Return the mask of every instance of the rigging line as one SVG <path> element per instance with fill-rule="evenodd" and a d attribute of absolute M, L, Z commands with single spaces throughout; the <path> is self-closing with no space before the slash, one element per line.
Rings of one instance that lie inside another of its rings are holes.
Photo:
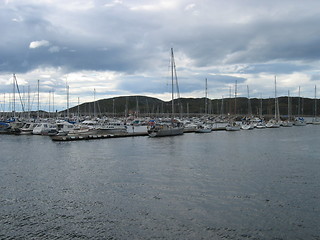
<path fill-rule="evenodd" d="M 178 107 L 178 112 L 179 110 L 180 114 L 182 113 L 182 109 L 180 108 L 182 108 L 180 96 L 180 92 L 179 87 L 177 74 L 175 61 L 174 56 L 172 51 L 172 63 L 174 75 L 174 77 L 176 88 L 177 95 L 178 105 L 177 103 Z"/>
<path fill-rule="evenodd" d="M 14 74 L 15 84 L 17 88 L 20 100 L 23 112 L 25 112 L 24 106 L 21 96 L 19 86 L 17 82 L 16 76 Z"/>

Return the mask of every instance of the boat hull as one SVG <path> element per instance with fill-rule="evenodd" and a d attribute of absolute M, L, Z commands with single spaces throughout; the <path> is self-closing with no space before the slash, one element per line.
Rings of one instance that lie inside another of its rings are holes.
<path fill-rule="evenodd" d="M 150 130 L 148 130 L 148 135 L 151 137 L 160 137 L 171 136 L 182 135 L 184 132 L 184 128 L 177 127 L 177 128 L 160 129 Z"/>

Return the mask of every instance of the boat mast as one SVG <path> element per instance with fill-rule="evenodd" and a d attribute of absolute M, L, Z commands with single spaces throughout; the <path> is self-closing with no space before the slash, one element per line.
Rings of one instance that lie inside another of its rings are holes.
<path fill-rule="evenodd" d="M 50 119 L 51 103 L 51 90 L 49 90 L 49 105 L 48 118 Z"/>
<path fill-rule="evenodd" d="M 277 110 L 278 106 L 277 105 L 277 96 L 276 81 L 276 75 L 275 77 L 275 120 L 278 120 L 277 112 L 278 114 Z"/>
<path fill-rule="evenodd" d="M 14 119 L 16 115 L 15 114 L 15 74 L 13 74 L 13 100 L 12 98 L 13 103 L 12 101 L 13 106 L 12 111 L 13 111 L 13 115 Z"/>
<path fill-rule="evenodd" d="M 69 119 L 69 86 L 68 83 L 66 87 L 67 87 L 66 91 L 67 89 L 67 119 Z"/>
<path fill-rule="evenodd" d="M 39 80 L 36 82 L 38 83 L 37 86 L 37 91 L 38 89 L 37 96 L 38 103 L 37 106 L 38 104 L 37 109 L 37 118 L 39 121 L 40 115 L 39 114 L 40 108 L 39 104 L 40 106 L 40 100 L 39 85 Z"/>
<path fill-rule="evenodd" d="M 229 87 L 229 102 L 228 100 L 229 114 L 227 115 L 232 114 L 231 111 L 231 103 L 232 95 L 231 84 Z"/>
<path fill-rule="evenodd" d="M 173 48 L 171 48 L 171 77 L 172 83 L 170 84 L 172 84 L 171 88 L 172 86 L 172 91 L 171 95 L 172 99 L 172 116 L 171 118 L 173 123 L 174 115 L 174 57 Z"/>
<path fill-rule="evenodd" d="M 52 91 L 52 109 L 54 118 L 58 118 L 57 117 L 55 113 L 56 112 L 55 109 L 54 95 L 54 88 Z"/>
<path fill-rule="evenodd" d="M 30 101 L 30 85 L 28 85 L 28 119 L 32 118 L 31 117 Z"/>
<path fill-rule="evenodd" d="M 249 91 L 249 87 L 247 84 L 247 88 L 248 102 L 248 116 L 250 117 L 252 114 L 252 110 L 250 98 Z"/>
<path fill-rule="evenodd" d="M 205 114 L 208 114 L 208 102 L 207 99 L 208 101 L 207 96 L 208 96 L 207 89 L 207 77 L 205 80 Z"/>
<path fill-rule="evenodd" d="M 6 93 L 4 93 L 4 98 L 3 111 L 3 116 L 5 116 L 6 110 L 5 111 L 6 107 Z"/>
<path fill-rule="evenodd" d="M 290 92 L 288 89 L 288 121 L 290 121 L 291 117 L 291 111 L 290 96 Z"/>
<path fill-rule="evenodd" d="M 300 95 L 300 87 L 299 85 L 298 95 L 299 93 L 298 100 L 298 117 L 300 117 L 300 111 L 301 105 L 300 100 L 301 102 Z"/>
<path fill-rule="evenodd" d="M 94 118 L 96 118 L 96 99 L 95 101 L 96 97 L 96 90 L 94 87 L 94 107 L 93 105 L 94 109 L 93 108 L 94 112 Z"/>
<path fill-rule="evenodd" d="M 263 107 L 262 96 L 262 94 L 260 94 L 260 117 L 262 120 L 263 114 L 262 115 L 263 111 L 263 109 L 262 111 Z"/>
<path fill-rule="evenodd" d="M 237 96 L 237 81 L 236 79 L 235 86 L 235 92 L 234 105 L 235 111 L 234 109 L 235 113 L 235 117 L 237 113 L 237 112 L 236 108 L 237 110 L 237 104 L 236 100 Z"/>
<path fill-rule="evenodd" d="M 77 113 L 78 111 L 77 116 L 78 116 L 77 119 L 77 123 L 81 122 L 80 121 L 80 100 L 78 96 L 78 102 Z"/>
<path fill-rule="evenodd" d="M 224 98 L 222 94 L 221 104 L 221 108 L 220 115 L 223 116 L 224 114 Z"/>
<path fill-rule="evenodd" d="M 315 100 L 314 105 L 314 119 L 318 118 L 317 117 L 317 98 L 315 97 L 317 97 L 316 93 L 317 89 L 316 91 L 316 84 L 315 87 L 315 95 L 314 102 Z"/>

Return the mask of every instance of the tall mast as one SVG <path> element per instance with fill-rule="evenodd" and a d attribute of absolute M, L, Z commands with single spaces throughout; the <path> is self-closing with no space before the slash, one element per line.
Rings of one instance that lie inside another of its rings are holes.
<path fill-rule="evenodd" d="M 28 85 L 28 119 L 30 119 L 31 110 L 30 107 L 30 85 Z"/>
<path fill-rule="evenodd" d="M 220 115 L 223 116 L 224 114 L 224 98 L 222 94 L 221 105 L 221 110 Z"/>
<path fill-rule="evenodd" d="M 39 121 L 40 115 L 39 116 L 40 107 L 40 95 L 39 90 L 40 92 L 39 87 L 39 79 L 37 82 L 37 103 L 38 101 L 37 106 L 38 104 L 37 109 L 37 118 Z"/>
<path fill-rule="evenodd" d="M 115 118 L 115 99 L 113 97 L 113 118 Z"/>
<path fill-rule="evenodd" d="M 14 119 L 16 115 L 15 114 L 15 83 L 16 85 L 15 78 L 15 74 L 13 74 L 13 98 L 12 100 L 13 108 L 12 107 L 13 114 Z"/>
<path fill-rule="evenodd" d="M 5 111 L 6 107 L 6 93 L 4 93 L 4 103 L 3 112 L 5 116 L 6 109 Z"/>
<path fill-rule="evenodd" d="M 237 113 L 236 108 L 237 110 L 237 104 L 236 100 L 237 96 L 237 81 L 236 79 L 235 86 L 235 97 L 234 102 L 235 112 L 235 116 Z"/>
<path fill-rule="evenodd" d="M 299 94 L 298 99 L 298 117 L 300 117 L 300 110 L 301 106 L 299 105 L 301 105 L 300 100 L 301 102 L 300 95 L 300 87 L 299 85 L 298 96 Z"/>
<path fill-rule="evenodd" d="M 77 121 L 79 124 L 80 120 L 80 101 L 78 96 L 78 104 L 77 111 L 78 109 L 77 117 L 78 115 Z"/>
<path fill-rule="evenodd" d="M 93 92 L 93 116 L 95 119 L 96 115 L 96 90 L 94 87 Z"/>
<path fill-rule="evenodd" d="M 96 99 L 95 101 L 96 97 L 96 90 L 94 87 L 94 118 L 96 118 Z"/>
<path fill-rule="evenodd" d="M 262 97 L 262 93 L 260 96 L 260 116 L 261 120 L 262 118 L 263 113 L 262 115 L 263 111 L 262 113 L 263 106 Z"/>
<path fill-rule="evenodd" d="M 249 91 L 249 87 L 247 84 L 247 88 L 248 102 L 248 115 L 251 116 L 252 115 L 252 111 L 250 98 Z"/>
<path fill-rule="evenodd" d="M 316 96 L 317 97 L 316 93 L 317 89 L 316 91 L 316 84 L 315 87 L 315 96 L 314 102 L 315 100 L 314 107 L 314 116 L 315 120 L 317 116 L 317 100 Z"/>
<path fill-rule="evenodd" d="M 208 101 L 207 96 L 208 96 L 207 89 L 207 77 L 205 80 L 205 114 L 208 114 L 208 104 L 207 99 Z"/>
<path fill-rule="evenodd" d="M 277 102 L 277 96 L 276 81 L 276 75 L 275 78 L 275 119 L 277 120 L 278 119 L 277 116 L 277 107 L 278 109 Z"/>
<path fill-rule="evenodd" d="M 229 110 L 229 114 L 231 114 L 231 103 L 232 95 L 231 84 L 229 87 L 229 99 L 228 104 Z"/>
<path fill-rule="evenodd" d="M 126 97 L 125 111 L 125 118 L 129 117 L 128 116 L 128 97 Z M 126 118 L 126 120 L 127 120 L 127 119 Z"/>
<path fill-rule="evenodd" d="M 55 113 L 55 104 L 54 99 L 55 101 L 54 96 L 54 90 L 52 90 L 52 103 L 53 101 L 52 106 L 53 104 L 52 109 L 54 118 L 58 118 L 57 117 Z"/>
<path fill-rule="evenodd" d="M 67 81 L 67 119 L 69 119 L 69 86 Z"/>
<path fill-rule="evenodd" d="M 174 57 L 173 48 L 171 48 L 171 70 L 172 86 L 172 95 L 171 93 L 172 97 L 172 121 L 174 117 Z"/>
<path fill-rule="evenodd" d="M 50 120 L 50 118 L 51 104 L 51 90 L 49 90 L 49 110 L 48 115 Z"/>
<path fill-rule="evenodd" d="M 288 89 L 288 120 L 290 120 L 291 116 L 291 111 L 290 96 L 290 92 Z"/>

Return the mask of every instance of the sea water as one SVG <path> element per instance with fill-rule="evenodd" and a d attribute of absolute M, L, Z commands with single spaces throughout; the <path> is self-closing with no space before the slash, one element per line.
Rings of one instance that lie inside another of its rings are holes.
<path fill-rule="evenodd" d="M 180 136 L 159 138 L 137 137 L 66 142 L 54 142 L 47 136 L 28 136 L 0 135 L 0 239 L 320 239 L 319 223 L 320 219 L 320 126 L 309 125 L 304 127 L 244 130 L 233 132 L 222 131 L 203 134 L 189 133 Z"/>

